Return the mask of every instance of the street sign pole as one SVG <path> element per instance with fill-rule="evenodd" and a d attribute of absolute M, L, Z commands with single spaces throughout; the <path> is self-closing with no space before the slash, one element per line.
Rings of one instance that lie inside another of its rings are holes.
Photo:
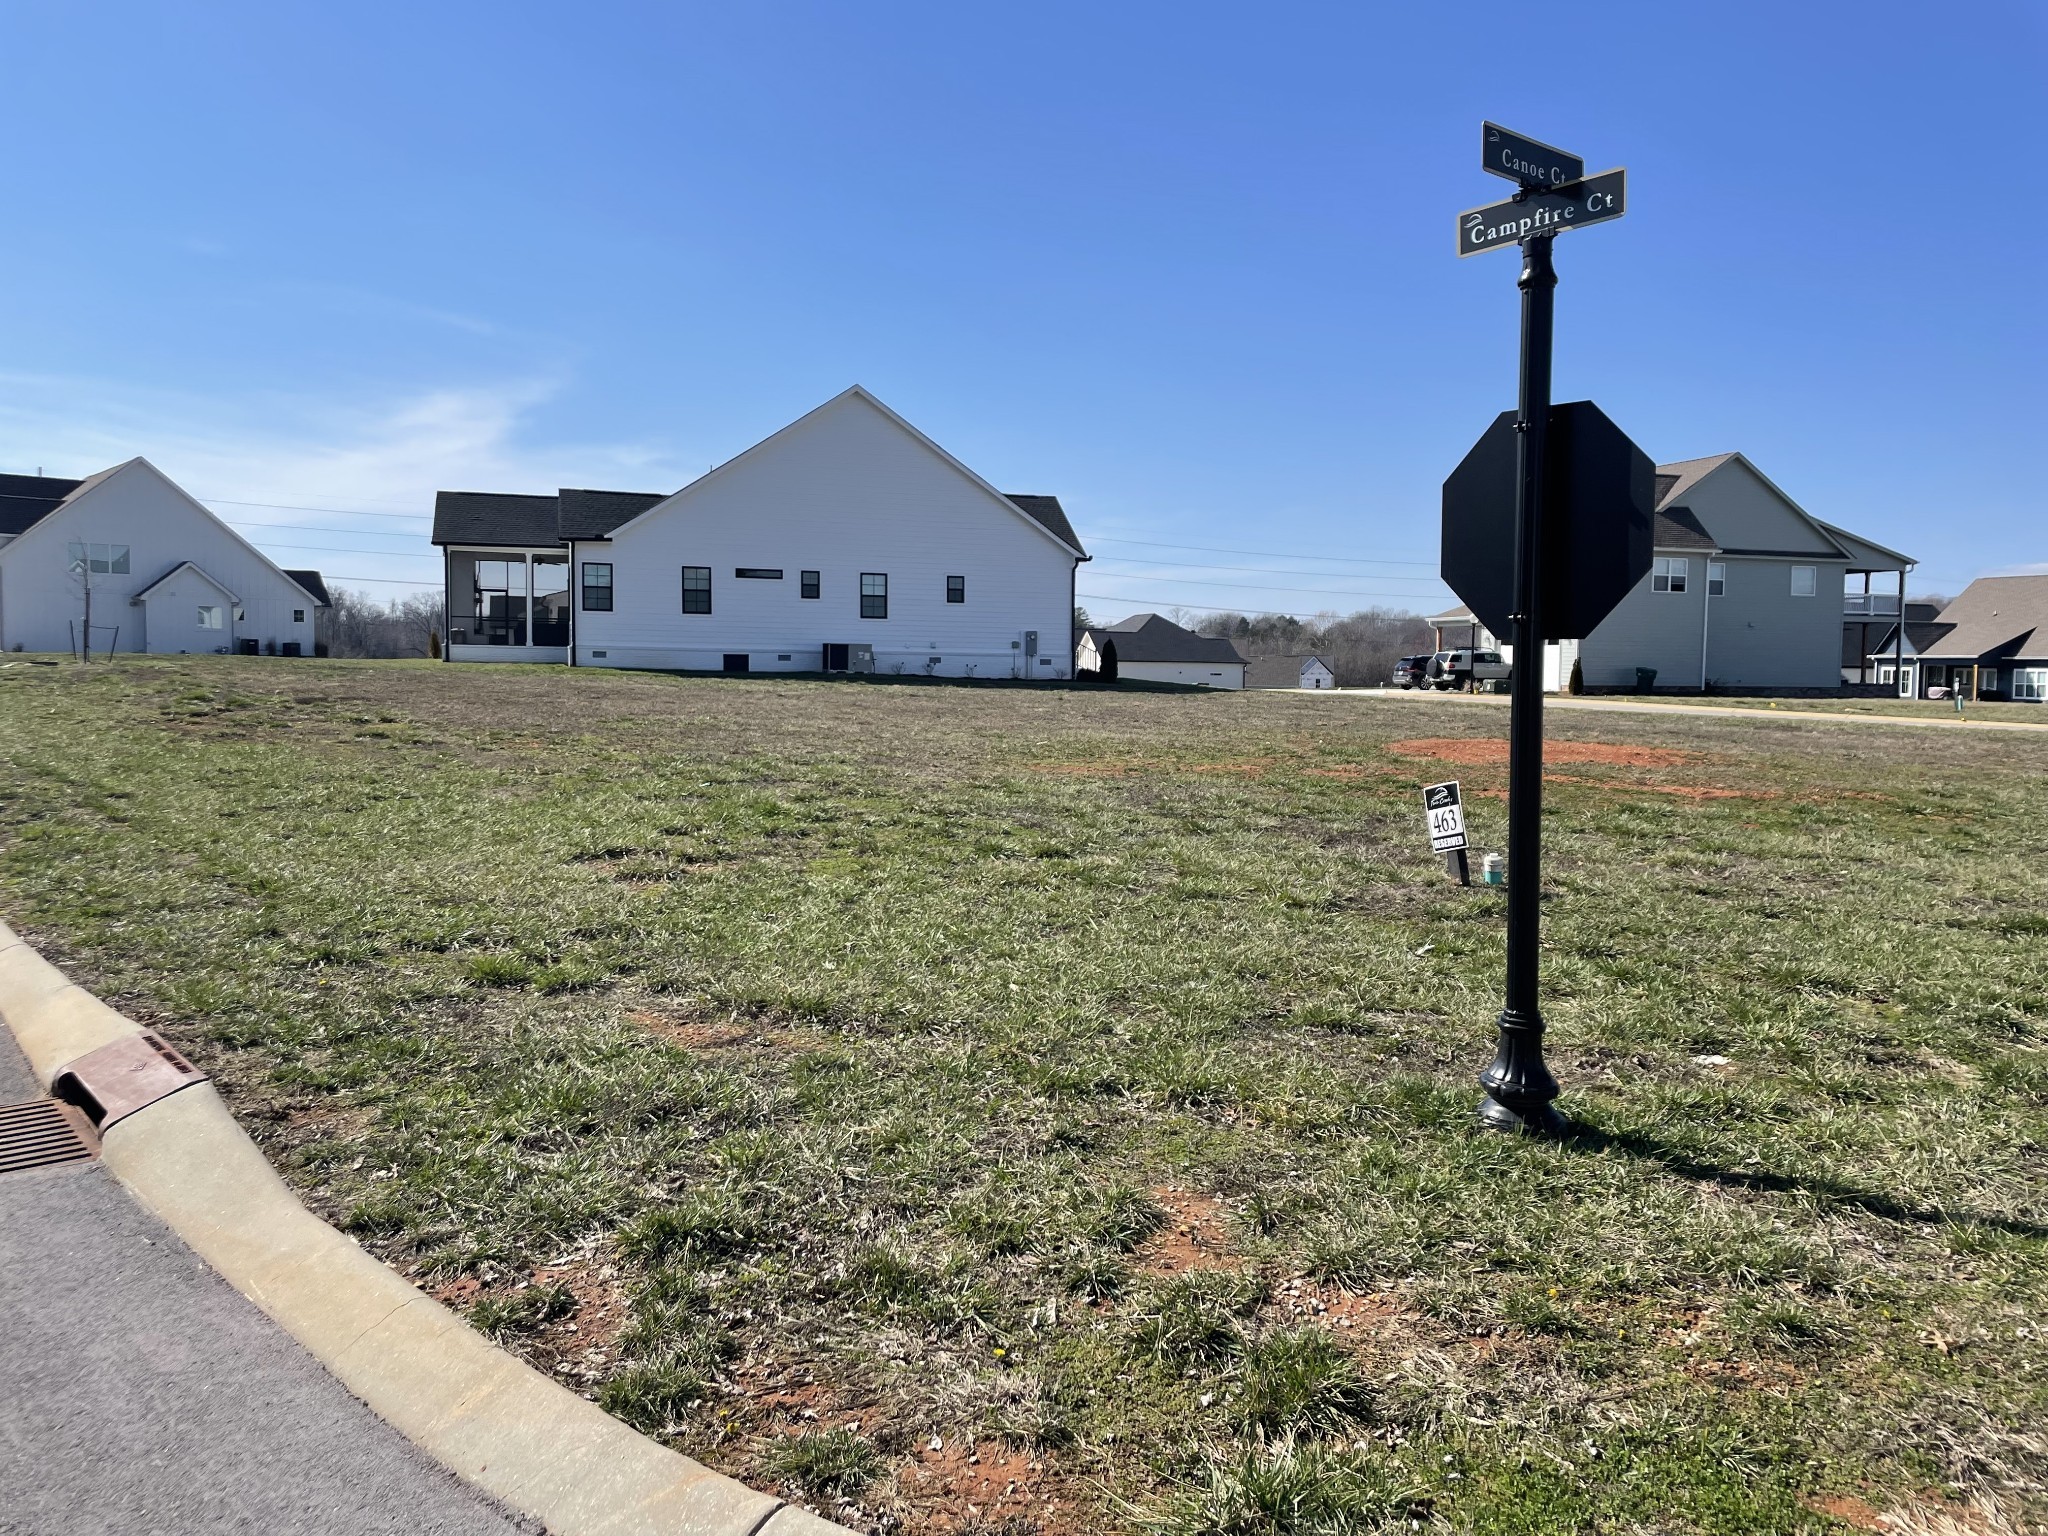
<path fill-rule="evenodd" d="M 1553 1105 L 1560 1087 L 1543 1060 L 1539 983 L 1544 628 L 1542 575 L 1545 455 L 1551 411 L 1551 376 L 1555 278 L 1550 233 L 1523 239 L 1522 310 L 1516 501 L 1514 655 L 1511 689 L 1509 789 L 1509 868 L 1506 996 L 1499 1019 L 1497 1053 L 1478 1080 L 1487 1093 L 1478 1113 L 1483 1124 L 1499 1130 L 1552 1134 L 1563 1132 L 1568 1122 Z"/>

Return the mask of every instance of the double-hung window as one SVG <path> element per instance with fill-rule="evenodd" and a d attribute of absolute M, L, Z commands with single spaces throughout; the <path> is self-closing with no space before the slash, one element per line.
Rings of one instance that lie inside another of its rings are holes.
<path fill-rule="evenodd" d="M 860 616 L 864 619 L 886 619 L 888 615 L 888 577 L 886 573 L 862 573 L 860 577 Z"/>
<path fill-rule="evenodd" d="M 2013 699 L 2040 702 L 2048 699 L 2048 668 L 2034 667 L 2030 668 L 2016 668 L 2012 669 L 2010 694 Z"/>
<path fill-rule="evenodd" d="M 960 575 L 948 575 L 946 579 L 946 603 L 951 604 L 965 604 L 965 577 Z"/>
<path fill-rule="evenodd" d="M 1810 565 L 1795 565 L 1790 567 L 1790 595 L 1796 597 L 1811 597 L 1816 595 L 1817 587 L 1817 567 Z"/>
<path fill-rule="evenodd" d="M 818 599 L 820 595 L 820 572 L 815 570 L 800 571 L 800 599 Z"/>
<path fill-rule="evenodd" d="M 1690 565 L 1688 557 L 1658 557 L 1653 561 L 1652 590 L 1659 593 L 1682 593 L 1687 590 Z"/>
<path fill-rule="evenodd" d="M 612 563 L 584 561 L 581 568 L 582 608 L 588 612 L 613 612 L 613 585 L 614 569 Z"/>
<path fill-rule="evenodd" d="M 710 567 L 683 566 L 682 571 L 682 612 L 689 614 L 707 614 L 712 612 L 712 572 Z"/>
<path fill-rule="evenodd" d="M 1726 584 L 1726 566 L 1724 562 L 1710 561 L 1707 564 L 1707 592 L 1710 597 L 1724 595 Z"/>

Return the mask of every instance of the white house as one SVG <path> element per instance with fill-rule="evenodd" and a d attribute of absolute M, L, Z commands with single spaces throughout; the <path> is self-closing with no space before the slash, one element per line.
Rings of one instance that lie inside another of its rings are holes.
<path fill-rule="evenodd" d="M 1084 629 L 1076 646 L 1077 672 L 1118 679 L 1160 682 L 1236 691 L 1245 688 L 1246 660 L 1231 639 L 1199 635 L 1153 613 L 1140 613 L 1113 625 Z"/>
<path fill-rule="evenodd" d="M 53 652 L 80 651 L 89 620 L 92 652 L 314 654 L 318 613 L 328 602 L 319 572 L 282 570 L 145 459 L 138 457 L 82 480 L 0 474 L 0 649 Z"/>
<path fill-rule="evenodd" d="M 1335 688 L 1334 672 L 1321 658 L 1313 655 L 1267 655 L 1252 657 L 1247 664 L 1245 687 L 1252 689 L 1296 689 L 1317 690 Z"/>
<path fill-rule="evenodd" d="M 1872 618 L 1896 616 L 1912 559 L 1809 515 L 1738 452 L 1657 467 L 1652 568 L 1588 637 L 1545 647 L 1544 686 L 1555 691 L 1567 684 L 1575 660 L 1587 687 L 1606 690 L 1639 686 L 1638 670 L 1653 674 L 1656 690 L 1696 691 L 1712 688 L 1759 691 L 1832 690 L 1855 678 L 1864 654 L 1863 630 Z M 1433 616 L 1439 648 L 1497 648 L 1512 661 L 1513 649 L 1482 627 L 1466 608 Z M 1872 574 L 1895 575 L 1896 592 L 1872 591 Z"/>
<path fill-rule="evenodd" d="M 1087 557 L 1056 497 L 1003 494 L 858 385 L 672 494 L 563 489 L 550 496 L 443 492 L 436 499 L 434 539 L 446 556 L 450 661 L 551 661 L 587 666 L 747 672 L 866 671 L 958 677 L 1064 679 L 1070 676 L 1075 570 Z"/>

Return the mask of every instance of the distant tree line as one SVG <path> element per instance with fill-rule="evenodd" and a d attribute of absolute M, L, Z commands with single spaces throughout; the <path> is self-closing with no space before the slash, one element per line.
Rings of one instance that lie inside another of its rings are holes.
<path fill-rule="evenodd" d="M 1305 620 L 1288 614 L 1213 613 L 1198 618 L 1175 611 L 1167 616 L 1201 634 L 1232 639 L 1247 656 L 1315 654 L 1333 670 L 1339 687 L 1370 686 L 1386 683 L 1398 658 L 1434 650 L 1434 631 L 1421 615 L 1400 609 L 1371 607 L 1345 615 L 1325 611 Z"/>
<path fill-rule="evenodd" d="M 331 590 L 332 605 L 323 623 L 324 635 L 330 656 L 354 658 L 388 658 L 427 657 L 446 637 L 445 597 L 441 592 L 422 593 L 381 603 L 365 593 L 338 587 Z"/>

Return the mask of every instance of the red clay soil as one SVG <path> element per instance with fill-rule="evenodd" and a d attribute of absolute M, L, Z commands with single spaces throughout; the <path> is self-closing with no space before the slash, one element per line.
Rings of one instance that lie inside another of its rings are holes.
<path fill-rule="evenodd" d="M 1228 1239 L 1222 1203 L 1210 1195 L 1173 1188 L 1152 1189 L 1151 1196 L 1167 1213 L 1166 1223 L 1139 1247 L 1135 1255 L 1139 1269 L 1151 1275 L 1168 1276 L 1195 1270 L 1234 1268 L 1238 1261 Z"/>
<path fill-rule="evenodd" d="M 1865 1500 L 1851 1495 L 1838 1494 L 1810 1497 L 1802 1500 L 1810 1509 L 1862 1531 L 1881 1532 L 1888 1528 L 1888 1523 L 1880 1512 Z"/>
<path fill-rule="evenodd" d="M 1044 1464 L 1022 1449 L 1008 1447 L 997 1441 L 945 1441 L 938 1450 L 922 1449 L 898 1472 L 897 1492 L 919 1517 L 915 1529 L 939 1533 L 999 1531 L 1009 1522 L 1047 1536 L 1066 1536 L 1083 1530 L 1081 1503 Z"/>
<path fill-rule="evenodd" d="M 1572 741 L 1546 740 L 1543 754 L 1548 763 L 1575 763 L 1625 767 L 1666 767 L 1702 761 L 1703 754 L 1676 749 Z M 1417 738 L 1390 743 L 1388 750 L 1400 756 L 1435 759 L 1465 766 L 1504 766 L 1508 761 L 1508 742 L 1501 738 Z"/>

